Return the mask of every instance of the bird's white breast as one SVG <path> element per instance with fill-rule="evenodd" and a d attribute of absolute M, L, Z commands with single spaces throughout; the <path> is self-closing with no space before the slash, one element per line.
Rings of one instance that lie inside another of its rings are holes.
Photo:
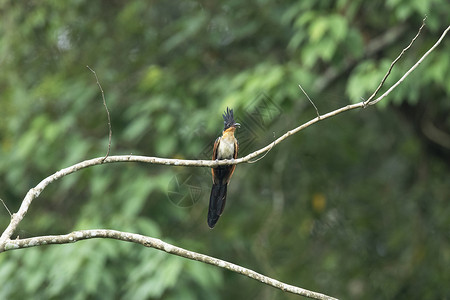
<path fill-rule="evenodd" d="M 225 136 L 220 139 L 217 151 L 218 151 L 217 156 L 218 159 L 229 159 L 233 158 L 235 149 L 235 140 L 234 136 L 230 135 L 229 136 Z"/>

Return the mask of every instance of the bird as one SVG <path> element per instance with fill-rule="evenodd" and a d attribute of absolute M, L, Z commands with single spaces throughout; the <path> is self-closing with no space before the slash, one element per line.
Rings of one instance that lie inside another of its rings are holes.
<path fill-rule="evenodd" d="M 227 188 L 235 169 L 236 165 L 222 165 L 211 169 L 213 183 L 210 196 L 209 207 L 207 221 L 209 227 L 213 229 L 224 210 L 227 193 Z M 235 122 L 233 114 L 233 109 L 227 108 L 226 112 L 222 115 L 224 120 L 224 129 L 221 136 L 216 139 L 214 144 L 212 160 L 236 159 L 238 154 L 238 142 L 234 135 L 236 129 L 240 127 L 240 124 Z"/>

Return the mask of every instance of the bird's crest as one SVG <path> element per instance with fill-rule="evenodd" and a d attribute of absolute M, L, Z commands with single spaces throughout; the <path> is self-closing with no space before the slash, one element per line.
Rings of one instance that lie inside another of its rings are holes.
<path fill-rule="evenodd" d="M 233 113 L 233 109 L 229 109 L 228 106 L 226 112 L 225 111 L 223 115 L 224 123 L 224 131 L 229 128 L 235 125 L 236 123 L 234 119 Z"/>

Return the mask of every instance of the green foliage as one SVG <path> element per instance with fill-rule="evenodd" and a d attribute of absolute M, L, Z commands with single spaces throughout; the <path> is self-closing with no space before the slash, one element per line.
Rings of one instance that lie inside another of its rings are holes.
<path fill-rule="evenodd" d="M 315 111 L 298 87 L 301 83 L 322 113 L 370 97 L 395 58 L 416 33 L 425 14 L 427 25 L 414 45 L 396 65 L 380 94 L 399 78 L 429 49 L 447 25 L 450 5 L 446 0 L 326 1 L 263 1 L 212 3 L 189 1 L 158 1 L 96 2 L 83 0 L 28 2 L 0 0 L 0 196 L 12 212 L 17 211 L 26 192 L 52 173 L 89 158 L 105 156 L 108 143 L 108 125 L 100 91 L 87 65 L 95 70 L 102 84 L 112 119 L 111 155 L 126 154 L 187 158 L 210 158 L 212 143 L 222 129 L 221 113 L 227 106 L 234 107 L 237 120 L 245 125 L 238 132 L 242 156 L 261 147 L 315 115 Z M 448 297 L 450 255 L 448 198 L 450 110 L 450 65 L 448 36 L 432 55 L 386 99 L 374 107 L 325 120 L 282 142 L 256 164 L 238 165 L 229 188 L 227 207 L 216 228 L 210 231 L 205 224 L 211 171 L 204 169 L 135 164 L 111 164 L 85 169 L 53 183 L 35 200 L 13 238 L 65 233 L 79 229 L 110 228 L 157 237 L 182 247 L 231 261 L 292 284 L 345 299 L 438 299 Z M 292 299 L 289 295 L 239 275 L 136 245 L 104 239 L 1 253 L 0 258 L 0 299 L 231 299 Z M 369 43 L 400 30 L 400 36 L 372 52 L 368 51 Z M 188 195 L 189 205 L 173 201 L 170 192 Z M 0 228 L 6 228 L 9 218 L 8 211 L 0 209 Z M 190 178 L 189 184 L 172 191 L 172 183 L 181 178 Z"/>

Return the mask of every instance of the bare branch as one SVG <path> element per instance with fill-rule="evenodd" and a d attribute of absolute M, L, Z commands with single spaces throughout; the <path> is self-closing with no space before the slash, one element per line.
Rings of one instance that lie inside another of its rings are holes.
<path fill-rule="evenodd" d="M 270 144 L 272 145 L 262 156 L 254 160 L 249 160 L 248 163 L 255 163 L 260 160 L 264 158 L 270 151 L 273 148 L 274 144 L 275 143 Z M 273 132 L 274 137 L 275 139 L 275 132 Z"/>
<path fill-rule="evenodd" d="M 3 199 L 0 198 L 0 200 L 5 208 L 8 212 L 11 217 L 12 215 L 9 209 L 3 200 Z"/>
<path fill-rule="evenodd" d="M 382 87 L 390 74 L 394 66 L 397 62 L 412 45 L 418 37 L 420 34 L 422 30 L 425 25 L 426 18 L 426 15 L 422 22 L 422 24 L 414 38 L 413 38 L 408 46 L 402 50 L 402 51 L 399 55 L 391 64 L 387 72 L 383 78 L 379 85 L 372 95 L 365 101 L 365 104 L 369 104 L 371 101 L 376 95 Z"/>
<path fill-rule="evenodd" d="M 306 92 L 302 87 L 300 84 L 298 85 L 299 87 L 308 99 L 315 109 L 316 111 L 317 116 L 320 120 L 320 115 L 318 110 L 316 106 L 312 100 L 310 98 Z"/>
<path fill-rule="evenodd" d="M 366 103 L 370 105 L 374 105 L 380 101 L 388 95 L 402 82 L 403 82 L 406 77 L 419 66 L 428 55 L 439 45 L 446 35 L 450 29 L 449 25 L 446 30 L 443 32 L 441 36 L 435 44 L 417 61 L 400 79 L 394 84 L 383 94 L 381 96 L 374 100 L 370 100 L 370 98 L 364 103 Z"/>
<path fill-rule="evenodd" d="M 94 74 L 96 81 L 97 84 L 101 92 L 102 96 L 103 104 L 105 108 L 107 114 L 108 122 L 109 136 L 108 149 L 106 154 L 102 162 L 108 157 L 110 152 L 111 146 L 112 132 L 110 115 L 106 102 L 104 94 L 104 92 L 98 78 L 96 73 L 93 69 L 88 66 L 86 67 Z"/>
<path fill-rule="evenodd" d="M 366 106 L 367 101 L 363 101 L 358 103 L 349 105 L 319 116 L 289 131 L 268 145 L 241 158 L 230 160 L 191 160 L 173 159 L 130 155 L 102 157 L 84 161 L 59 171 L 41 181 L 37 186 L 29 191 L 25 197 L 17 213 L 12 215 L 10 223 L 0 238 L 0 252 L 3 250 L 7 240 L 11 237 L 18 225 L 25 215 L 33 199 L 39 196 L 40 194 L 47 185 L 60 178 L 82 169 L 93 166 L 105 163 L 128 162 L 140 162 L 165 165 L 177 166 L 214 167 L 222 165 L 231 165 L 245 163 L 269 150 L 273 147 L 292 135 L 318 122 L 347 111 Z M 439 45 L 449 30 L 450 30 L 450 25 L 443 33 L 438 40 L 405 75 L 382 95 L 376 99 L 369 102 L 369 106 L 375 104 L 391 93 L 435 48 Z"/>
<path fill-rule="evenodd" d="M 317 299 L 334 299 L 328 296 L 285 284 L 281 282 L 237 265 L 215 258 L 180 248 L 164 242 L 158 239 L 130 233 L 125 233 L 112 230 L 94 230 L 76 231 L 66 235 L 37 237 L 28 239 L 10 240 L 12 235 L 27 212 L 32 201 L 39 196 L 44 189 L 51 183 L 65 176 L 85 168 L 105 163 L 128 162 L 139 162 L 177 166 L 213 167 L 221 165 L 232 165 L 249 162 L 254 158 L 262 154 L 292 135 L 318 122 L 347 111 L 376 104 L 393 91 L 441 42 L 449 30 L 450 26 L 444 31 L 436 43 L 421 57 L 419 61 L 404 74 L 401 79 L 391 86 L 386 92 L 376 99 L 372 100 L 385 81 L 395 63 L 411 45 L 420 33 L 422 26 L 419 32 L 408 47 L 404 49 L 400 55 L 393 63 L 374 94 L 368 100 L 340 108 L 320 116 L 316 107 L 317 117 L 289 131 L 268 145 L 242 158 L 231 160 L 212 161 L 208 160 L 185 160 L 129 155 L 109 156 L 111 141 L 111 123 L 102 88 L 94 71 L 88 67 L 94 74 L 101 92 L 105 107 L 108 115 L 109 135 L 108 151 L 106 156 L 87 160 L 61 170 L 41 181 L 36 187 L 29 190 L 24 199 L 17 213 L 11 215 L 11 222 L 0 237 L 0 253 L 9 250 L 48 244 L 55 244 L 68 243 L 91 238 L 109 238 L 137 243 L 173 254 L 214 265 L 236 272 L 285 291 Z"/>
<path fill-rule="evenodd" d="M 93 238 L 107 238 L 140 244 L 146 247 L 154 248 L 162 251 L 189 259 L 210 264 L 222 268 L 238 273 L 289 293 L 300 295 L 314 299 L 337 299 L 332 297 L 284 283 L 246 268 L 226 261 L 202 254 L 184 249 L 165 242 L 159 239 L 132 233 L 118 231 L 114 230 L 95 229 L 93 230 L 85 230 L 77 231 L 64 235 L 43 236 L 24 239 L 10 240 L 6 246 L 5 251 L 43 245 L 56 244 L 65 244 Z"/>

